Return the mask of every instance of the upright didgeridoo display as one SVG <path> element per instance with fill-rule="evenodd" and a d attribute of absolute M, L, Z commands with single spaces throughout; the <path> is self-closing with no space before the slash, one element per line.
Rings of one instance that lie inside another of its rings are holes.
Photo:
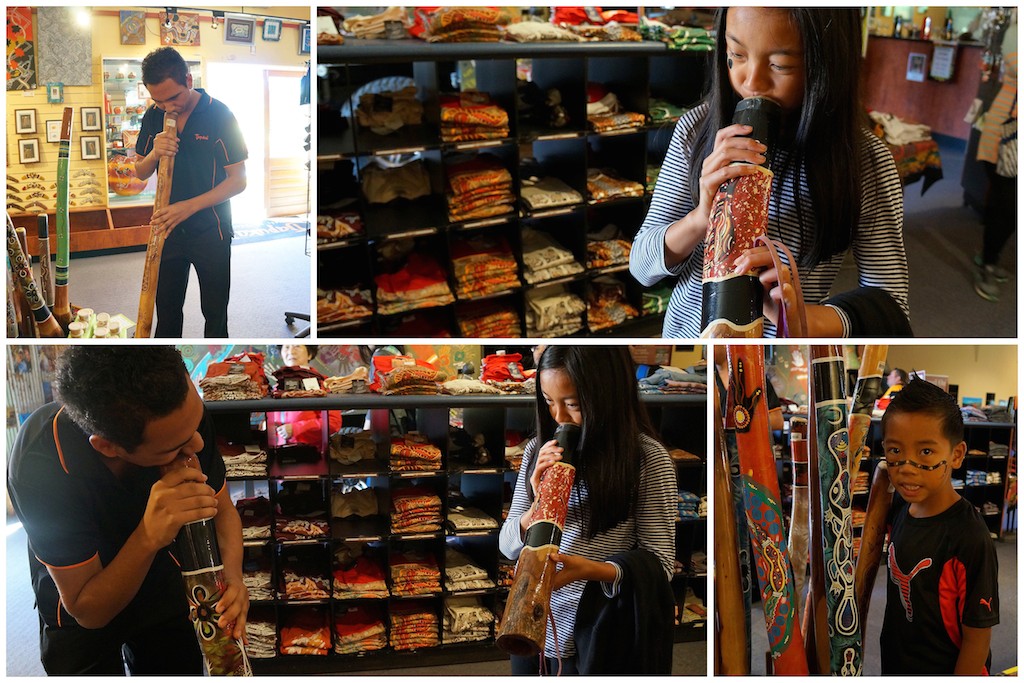
<path fill-rule="evenodd" d="M 37 216 L 38 243 L 40 266 L 40 289 L 44 302 L 50 307 L 54 306 L 53 276 L 51 270 L 48 221 L 48 215 L 44 213 Z"/>
<path fill-rule="evenodd" d="M 18 283 L 18 293 L 20 297 L 21 320 L 20 324 L 21 328 L 21 336 L 26 337 L 34 338 L 39 336 L 36 326 L 36 322 L 34 318 L 33 305 L 29 302 L 27 289 L 22 287 L 20 281 Z M 28 253 L 27 231 L 23 228 L 15 228 L 15 233 L 17 241 L 21 251 L 30 266 L 31 263 Z M 9 222 L 9 226 L 14 224 Z"/>
<path fill-rule="evenodd" d="M 887 527 L 886 523 L 892 503 L 894 490 L 891 485 L 885 461 L 878 464 L 875 470 L 870 490 L 860 548 L 857 557 L 855 575 L 855 589 L 862 628 L 862 642 L 866 642 L 867 617 L 872 592 L 879 567 Z"/>
<path fill-rule="evenodd" d="M 850 439 L 850 466 L 851 478 L 855 477 L 860 465 L 870 423 L 875 400 L 883 394 L 883 373 L 887 355 L 888 345 L 865 345 L 860 364 L 853 399 L 853 404 L 849 414 L 848 422 Z"/>
<path fill-rule="evenodd" d="M 69 214 L 69 168 L 73 113 L 73 107 L 64 107 L 62 120 L 57 171 L 56 222 L 57 239 L 54 305 L 54 316 L 66 334 L 72 319 L 72 314 L 70 305 L 69 284 L 70 239 Z"/>
<path fill-rule="evenodd" d="M 845 377 L 844 364 L 837 345 L 811 347 L 817 450 L 823 525 L 822 543 L 825 574 L 825 593 L 828 616 L 831 673 L 835 675 L 856 676 L 861 674 L 862 661 L 860 620 L 854 590 L 854 560 L 852 550 L 852 521 L 849 462 L 849 433 L 847 425 L 847 406 L 844 387 Z"/>
<path fill-rule="evenodd" d="M 748 671 L 751 665 L 751 614 L 753 586 L 755 580 L 751 573 L 750 548 L 750 538 L 745 509 L 744 492 L 737 443 L 735 417 L 735 393 L 730 388 L 726 393 L 726 408 L 724 422 L 724 435 L 728 458 L 729 473 L 740 567 L 740 576 L 743 602 L 744 646 L 743 656 Z"/>
<path fill-rule="evenodd" d="M 807 420 L 800 417 L 793 417 L 790 421 L 790 445 L 793 473 L 792 496 L 792 508 L 789 535 L 789 551 L 794 574 L 795 595 L 794 606 L 798 614 L 803 600 L 807 569 L 809 535 Z"/>
<path fill-rule="evenodd" d="M 563 449 L 562 459 L 542 473 L 537 493 L 537 509 L 526 532 L 524 546 L 520 554 L 496 641 L 497 646 L 509 654 L 521 656 L 535 656 L 544 649 L 547 622 L 550 612 L 550 601 L 556 567 L 548 559 L 550 554 L 558 551 L 567 514 L 569 497 L 575 477 L 575 468 L 572 461 L 580 436 L 580 428 L 573 424 L 560 424 L 553 435 Z"/>
<path fill-rule="evenodd" d="M 745 250 L 755 247 L 757 238 L 766 234 L 769 203 L 773 173 L 765 166 L 757 166 L 757 173 L 728 180 L 720 186 L 713 201 L 704 248 L 703 270 L 702 337 L 761 337 L 763 333 L 763 289 L 756 271 L 737 271 L 735 261 Z M 767 158 L 771 154 L 782 107 L 770 99 L 755 97 L 741 100 L 736 108 L 732 123 L 750 125 L 754 129 L 749 135 L 768 146 Z"/>
<path fill-rule="evenodd" d="M 151 336 L 154 310 L 163 245 L 166 239 L 166 233 L 158 233 L 155 228 L 151 228 L 146 254 L 135 333 L 135 338 L 147 338 Z M 156 194 L 153 207 L 154 213 L 170 204 L 170 197 L 174 166 L 174 156 L 167 156 L 159 160 Z M 177 137 L 176 115 L 165 113 L 163 133 Z"/>
<path fill-rule="evenodd" d="M 819 476 L 816 419 L 814 411 L 808 410 L 808 459 L 809 539 L 816 539 L 808 547 L 810 574 L 802 625 L 810 673 L 827 675 L 831 670 L 828 628 L 828 612 L 825 599 L 826 585 L 822 543 L 817 540 L 823 537 L 823 517 L 821 503 L 821 480 Z M 808 372 L 808 405 L 813 407 L 815 399 L 813 376 Z"/>
<path fill-rule="evenodd" d="M 64 336 L 61 328 L 41 297 L 35 285 L 30 264 L 21 246 L 17 231 L 8 214 L 7 219 L 7 251 L 10 264 L 19 286 L 32 310 L 32 315 L 40 337 L 59 337 Z"/>
<path fill-rule="evenodd" d="M 175 541 L 175 553 L 181 568 L 189 605 L 189 616 L 195 630 L 208 672 L 212 676 L 252 676 L 252 670 L 242 642 L 233 638 L 217 624 L 219 616 L 215 610 L 215 606 L 222 596 L 225 584 L 214 519 L 210 518 L 183 525 Z M 162 468 L 162 473 L 179 467 L 201 468 L 195 456 L 180 457 L 172 463 Z"/>
<path fill-rule="evenodd" d="M 773 671 L 777 675 L 806 675 L 808 670 L 798 617 L 795 609 L 793 574 L 786 547 L 784 520 L 774 456 L 771 448 L 767 406 L 764 397 L 764 371 L 763 346 L 728 346 L 730 370 L 730 391 L 734 393 L 733 405 L 747 519 L 753 545 Z"/>
<path fill-rule="evenodd" d="M 745 606 L 741 581 L 740 562 L 735 509 L 732 503 L 732 490 L 729 459 L 722 421 L 716 417 L 714 477 L 715 499 L 722 502 L 714 506 L 715 565 L 714 570 L 716 640 L 715 675 L 750 675 L 750 664 L 748 635 L 744 626 L 744 616 L 749 621 L 749 611 Z M 747 647 L 740 646 L 747 641 Z"/>
<path fill-rule="evenodd" d="M 15 288 L 13 283 L 9 257 L 8 257 L 6 272 L 7 300 L 7 338 L 17 338 L 19 335 L 19 329 L 18 325 L 19 313 L 17 309 Z"/>

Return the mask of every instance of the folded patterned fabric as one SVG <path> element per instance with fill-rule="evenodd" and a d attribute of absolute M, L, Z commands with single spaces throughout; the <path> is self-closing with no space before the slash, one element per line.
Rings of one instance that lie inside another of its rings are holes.
<path fill-rule="evenodd" d="M 361 96 L 356 112 L 358 124 L 377 134 L 384 135 L 394 132 L 404 126 L 421 124 L 423 117 L 423 104 L 416 99 L 417 87 L 413 85 L 396 92 L 386 91 L 378 93 L 366 93 Z"/>
<path fill-rule="evenodd" d="M 354 212 L 347 212 L 337 215 L 317 215 L 317 239 L 327 242 L 364 233 L 365 229 L 361 216 Z"/>
<path fill-rule="evenodd" d="M 359 381 L 364 382 L 364 389 L 369 376 L 368 369 L 363 366 L 358 366 L 352 373 L 342 376 L 333 376 L 324 379 L 324 388 L 330 393 L 335 394 L 352 393 L 354 386 L 354 382 Z"/>
<path fill-rule="evenodd" d="M 389 21 L 407 22 L 408 18 L 404 9 L 400 7 L 391 7 L 379 14 L 368 16 L 360 15 L 352 16 L 342 21 L 341 30 L 358 38 L 382 38 L 386 36 L 385 23 Z"/>
<path fill-rule="evenodd" d="M 652 121 L 658 123 L 678 120 L 683 115 L 689 110 L 687 108 L 678 106 L 666 100 L 658 98 L 652 98 L 649 104 L 648 108 Z"/>
<path fill-rule="evenodd" d="M 638 128 L 643 127 L 646 123 L 646 118 L 643 114 L 632 112 L 622 112 L 622 113 L 603 115 L 588 115 L 588 121 L 593 131 L 600 133 L 628 129 Z"/>
<path fill-rule="evenodd" d="M 536 210 L 582 203 L 583 199 L 580 193 L 558 178 L 550 177 L 540 179 L 532 177 L 522 181 L 520 194 L 525 205 L 532 210 Z"/>
<path fill-rule="evenodd" d="M 329 451 L 331 459 L 344 464 L 354 464 L 362 460 L 373 460 L 376 456 L 376 444 L 373 439 L 373 432 L 368 431 L 352 434 L 336 433 L 329 438 Z"/>
<path fill-rule="evenodd" d="M 231 356 L 220 362 L 209 364 L 205 377 L 198 383 L 204 394 L 204 400 L 239 400 L 264 398 L 269 392 L 269 384 L 264 371 L 264 353 L 248 352 Z"/>
<path fill-rule="evenodd" d="M 386 584 L 384 570 L 382 566 L 370 558 L 364 556 L 356 559 L 354 563 L 347 568 L 336 567 L 333 572 L 333 590 L 334 598 L 341 599 L 376 598 L 380 599 L 389 597 L 389 591 Z"/>
<path fill-rule="evenodd" d="M 370 203 L 387 203 L 397 199 L 411 200 L 430 195 L 431 191 L 429 174 L 422 160 L 416 159 L 398 167 L 383 167 L 374 162 L 369 163 L 361 169 L 361 186 L 364 194 Z"/>
<path fill-rule="evenodd" d="M 440 449 L 430 443 L 426 437 L 416 433 L 411 432 L 401 436 L 393 437 L 391 441 L 390 462 L 391 469 L 395 471 L 423 471 L 440 469 L 442 455 Z"/>
<path fill-rule="evenodd" d="M 473 379 L 456 379 L 445 382 L 443 386 L 447 393 L 455 395 L 484 393 L 501 394 L 501 391 L 479 380 Z"/>
<path fill-rule="evenodd" d="M 619 265 L 628 265 L 632 244 L 625 239 L 612 239 L 610 240 L 588 241 L 586 246 L 587 252 L 587 268 L 594 269 Z"/>
<path fill-rule="evenodd" d="M 393 533 L 432 533 L 441 530 L 441 500 L 436 494 L 427 489 L 419 487 L 411 487 L 394 492 L 392 499 L 391 520 L 391 529 Z"/>
<path fill-rule="evenodd" d="M 595 169 L 587 169 L 587 186 L 588 196 L 591 202 L 597 202 L 622 197 L 642 197 L 644 193 L 644 186 L 639 183 L 619 178 L 612 171 Z"/>
<path fill-rule="evenodd" d="M 360 319 L 369 317 L 373 315 L 372 295 L 370 289 L 353 288 L 329 290 L 317 288 L 317 320 L 321 323 L 334 323 Z"/>
<path fill-rule="evenodd" d="M 480 597 L 446 597 L 444 603 L 443 631 L 442 635 L 444 643 L 466 642 L 486 639 L 490 637 L 491 627 L 495 620 L 494 614 L 484 606 Z"/>
<path fill-rule="evenodd" d="M 293 600 L 305 600 L 326 599 L 330 598 L 328 577 L 322 576 L 304 575 L 291 568 L 285 568 L 283 572 L 284 592 L 283 598 Z"/>
<path fill-rule="evenodd" d="M 548 233 L 525 227 L 522 231 L 522 241 L 524 272 L 524 278 L 531 284 L 583 272 L 583 266 L 576 261 L 571 251 L 565 248 L 560 244 Z"/>
<path fill-rule="evenodd" d="M 284 654 L 300 654 L 327 655 L 330 648 L 330 636 L 329 616 L 326 611 L 314 609 L 294 609 L 281 612 L 281 640 L 280 651 Z"/>
<path fill-rule="evenodd" d="M 653 315 L 665 313 L 667 311 L 668 303 L 671 297 L 673 289 L 671 284 L 662 283 L 648 290 L 645 290 L 642 295 L 642 309 L 643 315 Z"/>
<path fill-rule="evenodd" d="M 465 338 L 479 338 L 522 337 L 522 330 L 519 315 L 512 304 L 501 301 L 487 300 L 461 303 L 457 309 L 457 317 L 460 335 Z M 446 381 L 444 387 L 450 393 L 455 393 Z"/>
<path fill-rule="evenodd" d="M 447 521 L 450 527 L 456 531 L 463 531 L 489 529 L 497 529 L 499 525 L 495 519 L 478 508 L 469 507 L 455 506 L 449 510 Z"/>
<path fill-rule="evenodd" d="M 326 537 L 330 535 L 329 521 L 322 519 L 314 519 L 295 517 L 284 517 L 278 516 L 275 521 L 275 530 L 274 537 L 279 540 L 302 540 Z"/>
<path fill-rule="evenodd" d="M 512 22 L 509 13 L 499 9 L 484 7 L 457 7 L 441 7 L 431 15 L 426 39 L 430 42 L 497 42 L 500 38 L 499 26 L 504 26 Z"/>
<path fill-rule="evenodd" d="M 259 444 L 230 444 L 225 441 L 218 439 L 218 448 L 223 456 L 227 477 L 255 477 L 266 476 L 267 470 L 267 453 Z"/>
<path fill-rule="evenodd" d="M 380 609 L 373 606 L 357 606 L 348 608 L 341 613 L 336 614 L 334 631 L 335 637 L 335 652 L 339 654 L 350 654 L 378 650 L 387 646 L 386 630 L 384 620 Z"/>
<path fill-rule="evenodd" d="M 416 252 L 409 255 L 406 266 L 395 273 L 386 273 L 375 276 L 377 287 L 378 313 L 385 315 L 422 308 L 441 306 L 455 302 L 447 283 L 447 274 L 435 259 L 425 254 Z"/>
<path fill-rule="evenodd" d="M 270 529 L 272 518 L 272 508 L 269 499 L 264 496 L 239 499 L 236 503 L 236 508 L 241 519 L 243 539 L 262 539 L 271 538 Z"/>
<path fill-rule="evenodd" d="M 438 634 L 439 623 L 437 615 L 424 606 L 416 605 L 396 606 L 390 612 L 390 637 L 391 646 L 397 650 L 403 650 L 433 647 L 439 645 Z"/>
<path fill-rule="evenodd" d="M 580 36 L 568 30 L 546 22 L 532 21 L 521 21 L 505 27 L 504 35 L 506 39 L 521 42 L 548 41 L 558 41 L 577 42 L 581 40 Z"/>
<path fill-rule="evenodd" d="M 601 278 L 593 279 L 588 295 L 587 310 L 588 328 L 594 332 L 619 325 L 630 319 L 638 317 L 639 313 L 627 300 L 624 283 L 614 278 Z"/>
<path fill-rule="evenodd" d="M 441 575 L 436 560 L 431 554 L 407 553 L 393 553 L 389 561 L 392 590 L 392 594 L 405 596 L 414 595 L 432 594 L 441 592 Z"/>
<path fill-rule="evenodd" d="M 246 622 L 246 633 L 248 637 L 248 643 L 245 648 L 247 655 L 251 658 L 262 659 L 275 657 L 277 653 L 276 641 L 277 637 L 276 622 L 254 619 L 251 611 Z"/>
<path fill-rule="evenodd" d="M 429 395 L 441 393 L 440 383 L 447 379 L 447 375 L 434 369 L 417 366 L 401 366 L 379 375 L 379 386 L 377 391 L 383 395 L 401 395 L 420 394 Z"/>
<path fill-rule="evenodd" d="M 441 136 L 443 141 L 455 141 L 449 136 L 469 133 L 461 129 L 468 126 L 476 128 L 475 135 L 482 136 L 474 139 L 502 138 L 508 136 L 509 128 L 509 117 L 505 110 L 494 104 L 489 94 L 481 92 L 466 91 L 456 95 L 440 95 L 441 113 Z M 445 130 L 446 125 L 450 130 Z"/>
<path fill-rule="evenodd" d="M 274 398 L 290 398 L 320 396 L 327 395 L 323 387 L 324 376 L 314 368 L 306 366 L 286 366 L 277 369 L 272 373 L 277 382 L 273 394 Z"/>
<path fill-rule="evenodd" d="M 457 240 L 452 243 L 452 262 L 456 286 L 456 294 L 461 299 L 481 297 L 521 287 L 518 277 L 518 265 L 504 236 L 483 234 Z"/>
<path fill-rule="evenodd" d="M 533 290 L 526 293 L 527 308 L 526 312 L 527 336 L 548 337 L 567 336 L 584 329 L 583 313 L 586 309 L 586 303 L 577 295 L 569 292 L 562 284 Z"/>

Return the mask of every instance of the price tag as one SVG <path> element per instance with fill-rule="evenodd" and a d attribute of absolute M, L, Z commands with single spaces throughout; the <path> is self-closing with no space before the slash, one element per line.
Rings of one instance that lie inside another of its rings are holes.
<path fill-rule="evenodd" d="M 302 383 L 303 389 L 312 391 L 320 388 L 319 381 L 315 378 L 303 378 Z"/>

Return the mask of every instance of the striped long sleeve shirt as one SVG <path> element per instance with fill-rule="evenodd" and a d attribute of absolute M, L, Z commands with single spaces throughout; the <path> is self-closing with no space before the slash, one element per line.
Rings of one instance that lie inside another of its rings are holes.
<path fill-rule="evenodd" d="M 649 436 L 641 435 L 643 454 L 638 497 L 633 515 L 614 527 L 589 540 L 583 532 L 583 519 L 590 516 L 590 502 L 586 487 L 577 482 L 572 488 L 566 521 L 559 552 L 583 557 L 596 561 L 604 561 L 613 556 L 637 548 L 648 550 L 658 557 L 669 579 L 672 575 L 675 558 L 675 524 L 677 491 L 674 467 L 665 447 Z M 576 652 L 574 633 L 576 611 L 586 585 L 581 579 L 552 592 L 551 609 L 558 635 L 558 648 L 549 624 L 546 635 L 545 652 L 547 657 L 572 657 Z M 499 548 L 507 558 L 517 559 L 524 545 L 519 522 L 531 505 L 527 473 L 540 445 L 535 437 L 527 444 L 517 480 L 508 516 L 500 531 Z"/>
<path fill-rule="evenodd" d="M 665 234 L 671 224 L 687 215 L 695 207 L 690 195 L 686 139 L 707 110 L 707 105 L 700 105 L 681 117 L 673 133 L 647 215 L 634 240 L 630 260 L 630 272 L 644 287 L 651 287 L 667 276 L 677 279 L 665 316 L 663 336 L 669 338 L 698 338 L 701 330 L 703 242 L 698 244 L 688 258 L 671 268 L 665 265 Z M 860 218 L 852 248 L 861 286 L 881 288 L 889 292 L 909 319 L 908 297 L 909 277 L 903 238 L 903 198 L 901 184 L 894 161 L 884 143 L 865 129 L 861 152 L 864 169 Z M 796 211 L 794 174 L 773 180 L 773 194 L 782 193 L 777 203 L 774 195 L 769 206 L 768 235 L 788 245 L 798 262 L 801 257 L 799 246 L 803 228 Z M 808 305 L 823 303 L 847 254 L 841 252 L 813 268 L 798 268 L 804 298 Z M 813 225 L 813 211 L 808 187 L 805 180 L 799 185 L 807 227 Z M 787 160 L 788 151 L 779 148 L 776 152 L 776 166 L 782 168 Z M 848 317 L 838 308 L 846 337 L 850 334 Z M 765 320 L 765 336 L 775 336 L 775 327 Z"/>

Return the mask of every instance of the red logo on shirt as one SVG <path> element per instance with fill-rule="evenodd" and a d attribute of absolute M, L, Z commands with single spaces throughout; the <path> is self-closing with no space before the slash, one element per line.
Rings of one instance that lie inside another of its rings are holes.
<path fill-rule="evenodd" d="M 201 135 L 199 134 L 195 134 L 195 140 L 200 141 L 198 140 L 207 141 L 209 140 L 208 136 Z"/>
<path fill-rule="evenodd" d="M 987 608 L 990 613 L 992 609 L 991 603 L 993 598 L 989 598 L 988 600 L 984 599 L 979 599 L 979 603 Z"/>

